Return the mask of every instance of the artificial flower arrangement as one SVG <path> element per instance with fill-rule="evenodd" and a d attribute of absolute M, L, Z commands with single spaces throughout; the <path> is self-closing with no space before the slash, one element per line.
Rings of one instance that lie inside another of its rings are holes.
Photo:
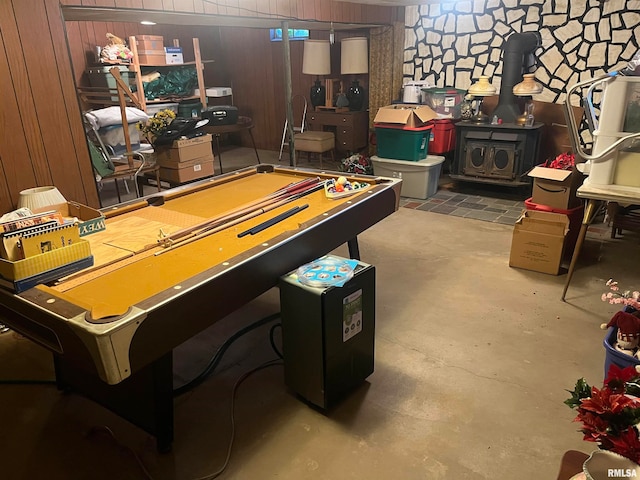
<path fill-rule="evenodd" d="M 543 166 L 549 168 L 559 169 L 566 170 L 572 170 L 575 165 L 575 154 L 568 152 L 561 154 L 557 156 L 552 160 L 547 160 Z"/>
<path fill-rule="evenodd" d="M 611 320 L 606 324 L 601 324 L 601 328 L 604 329 L 611 327 L 616 327 L 616 338 L 615 342 L 612 346 L 619 352 L 628 355 L 637 359 L 640 358 L 640 352 L 638 347 L 640 346 L 640 292 L 636 291 L 621 291 L 617 281 L 610 279 L 606 283 L 610 291 L 602 294 L 601 300 L 614 305 L 622 305 L 623 309 L 615 314 Z"/>
<path fill-rule="evenodd" d="M 640 375 L 633 366 L 622 368 L 612 364 L 601 389 L 591 386 L 582 378 L 578 380 L 573 391 L 569 391 L 572 396 L 563 403 L 577 411 L 577 416 L 574 421 L 582 423 L 581 431 L 585 441 L 597 443 L 601 449 L 611 451 L 623 456 L 636 463 L 640 463 L 640 439 L 637 425 L 640 421 Z"/>
<path fill-rule="evenodd" d="M 140 132 L 144 135 L 151 144 L 154 144 L 155 140 L 165 132 L 176 117 L 176 113 L 169 109 L 164 109 L 155 113 L 153 117 L 149 118 L 145 123 L 141 122 L 138 122 L 137 127 Z"/>
<path fill-rule="evenodd" d="M 603 293 L 601 299 L 611 304 L 616 304 L 630 307 L 636 310 L 640 310 L 640 291 L 630 291 L 632 290 L 621 291 L 618 283 L 611 278 L 606 283 L 610 290 L 609 292 Z"/>
<path fill-rule="evenodd" d="M 355 154 L 341 160 L 341 167 L 342 171 L 352 173 L 373 175 L 373 167 L 369 159 L 365 155 L 361 154 Z"/>
<path fill-rule="evenodd" d="M 638 429 L 640 422 L 640 369 L 631 360 L 628 366 L 622 367 L 615 363 L 611 363 L 601 389 L 589 385 L 584 378 L 578 379 L 569 399 L 563 402 L 578 413 L 574 421 L 582 423 L 581 431 L 585 441 L 597 443 L 601 449 L 616 453 L 640 465 L 640 433 Z M 623 352 L 632 345 L 637 345 L 640 335 L 639 319 L 635 316 L 640 309 L 639 291 L 621 291 L 616 281 L 609 279 L 606 283 L 610 291 L 601 295 L 601 299 L 612 304 L 623 305 L 624 309 L 616 313 L 608 324 L 602 324 L 601 328 L 615 326 L 618 330 L 616 350 Z M 623 338 L 619 337 L 621 330 L 625 332 Z"/>

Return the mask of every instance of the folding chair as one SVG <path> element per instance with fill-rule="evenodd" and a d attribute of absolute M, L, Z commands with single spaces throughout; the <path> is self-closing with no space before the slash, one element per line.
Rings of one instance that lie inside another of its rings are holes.
<path fill-rule="evenodd" d="M 112 156 L 93 125 L 82 115 L 88 140 L 94 168 L 100 176 L 100 181 L 107 180 L 114 180 L 118 201 L 122 202 L 118 183 L 119 179 L 133 178 L 135 180 L 136 196 L 141 196 L 137 180 L 138 175 L 154 172 L 158 191 L 161 190 L 159 171 L 159 166 L 154 162 L 150 162 L 141 153 L 133 151 L 129 132 L 126 111 L 127 104 L 132 104 L 140 109 L 140 103 L 121 78 L 119 69 L 115 67 L 109 70 L 116 80 L 116 88 L 87 87 L 78 89 L 78 93 L 85 104 L 112 105 L 114 96 L 117 96 L 121 114 L 126 151 L 120 159 L 125 158 L 123 162 Z M 100 174 L 95 162 L 99 165 L 106 164 L 107 168 L 103 171 L 106 175 Z M 113 166 L 113 173 L 108 173 L 112 164 Z"/>

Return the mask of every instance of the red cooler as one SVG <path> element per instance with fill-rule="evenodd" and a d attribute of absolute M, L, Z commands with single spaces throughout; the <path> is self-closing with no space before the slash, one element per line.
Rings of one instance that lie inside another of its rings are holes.
<path fill-rule="evenodd" d="M 433 127 L 431 131 L 431 136 L 428 149 L 429 154 L 438 155 L 449 152 L 455 149 L 456 136 L 455 123 L 452 119 L 436 119 L 429 122 Z"/>

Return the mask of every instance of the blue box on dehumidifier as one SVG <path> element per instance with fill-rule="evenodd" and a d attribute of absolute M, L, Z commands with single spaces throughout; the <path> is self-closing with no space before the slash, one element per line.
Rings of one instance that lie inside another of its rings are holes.
<path fill-rule="evenodd" d="M 420 127 L 409 127 L 383 126 L 379 124 L 375 126 L 377 149 L 377 156 L 383 158 L 401 160 L 416 161 L 421 160 L 426 158 L 428 154 L 428 148 L 431 135 L 432 125 L 427 125 Z"/>

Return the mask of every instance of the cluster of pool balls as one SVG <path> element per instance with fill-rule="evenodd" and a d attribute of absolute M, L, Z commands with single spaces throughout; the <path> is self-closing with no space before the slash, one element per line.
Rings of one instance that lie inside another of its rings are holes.
<path fill-rule="evenodd" d="M 326 188 L 328 193 L 333 194 L 346 192 L 353 191 L 364 188 L 369 185 L 366 183 L 350 182 L 343 176 L 337 178 L 337 180 L 331 179 L 326 181 Z"/>

